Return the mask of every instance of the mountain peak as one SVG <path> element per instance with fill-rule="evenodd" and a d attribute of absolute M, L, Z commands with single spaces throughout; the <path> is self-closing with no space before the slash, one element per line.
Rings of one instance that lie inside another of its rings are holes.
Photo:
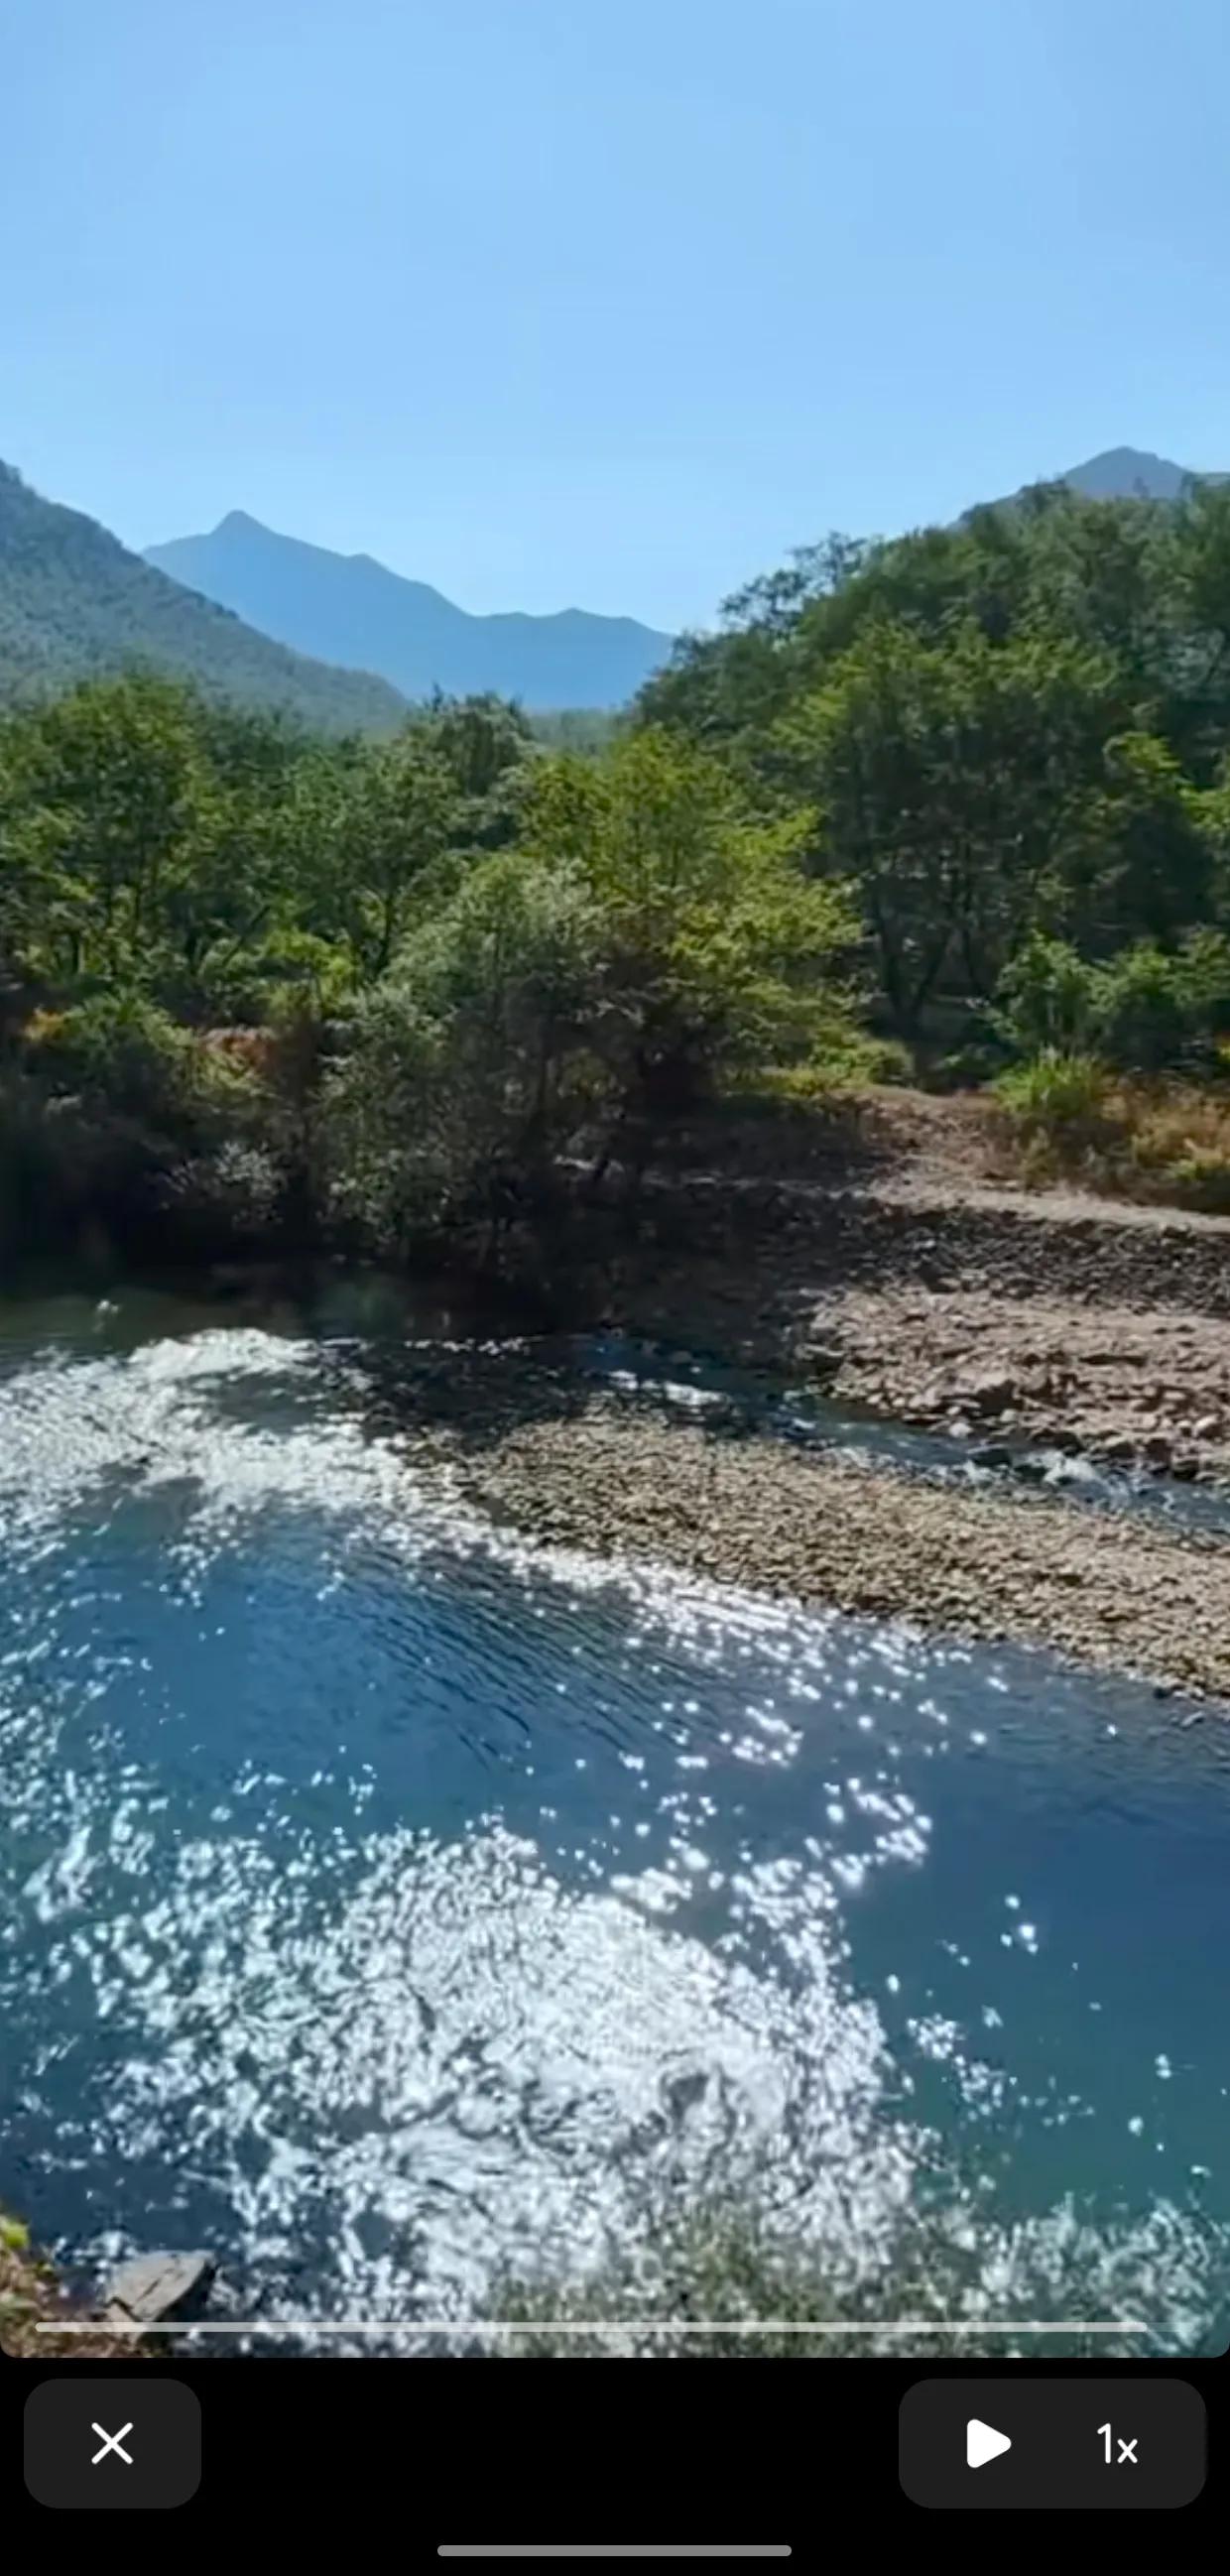
<path fill-rule="evenodd" d="M 1098 454 L 1066 472 L 1060 479 L 1087 497 L 1105 499 L 1142 497 L 1162 501 L 1177 501 L 1190 483 L 1204 478 L 1196 471 L 1152 452 L 1121 445 Z M 1209 476 L 1209 480 L 1222 480 L 1221 476 Z"/>
<path fill-rule="evenodd" d="M 214 538 L 226 536 L 235 537 L 267 536 L 274 532 L 242 509 L 231 509 L 218 523 L 212 533 Z"/>
<path fill-rule="evenodd" d="M 634 621 L 570 609 L 553 616 L 524 614 L 470 615 L 428 585 L 402 577 L 366 554 L 346 556 L 271 530 L 236 509 L 210 535 L 182 538 L 147 550 L 147 562 L 296 650 L 354 669 L 377 670 L 408 698 L 426 699 L 437 687 L 449 696 L 492 693 L 519 700 L 529 711 L 614 708 L 627 702 L 669 655 L 673 639 Z"/>

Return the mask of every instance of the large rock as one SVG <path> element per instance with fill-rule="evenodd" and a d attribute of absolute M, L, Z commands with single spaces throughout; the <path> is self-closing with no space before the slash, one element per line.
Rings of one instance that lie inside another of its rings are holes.
<path fill-rule="evenodd" d="M 964 1375 L 955 1391 L 955 1400 L 964 1408 L 989 1416 L 1001 1414 L 1015 1403 L 1018 1393 L 1017 1381 L 1001 1369 L 993 1366 Z"/>
<path fill-rule="evenodd" d="M 116 2321 L 149 2324 L 199 2315 L 205 2306 L 217 2266 L 213 2258 L 203 2254 L 163 2252 L 139 2256 L 120 2266 L 109 2280 L 103 2315 Z"/>

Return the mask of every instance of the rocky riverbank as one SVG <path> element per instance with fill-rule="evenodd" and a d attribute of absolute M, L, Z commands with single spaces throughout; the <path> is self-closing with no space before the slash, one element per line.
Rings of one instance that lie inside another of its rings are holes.
<path fill-rule="evenodd" d="M 1230 1326 L 1206 1316 L 1048 1298 L 1008 1299 L 976 1287 L 928 1292 L 906 1282 L 899 1287 L 836 1289 L 818 1297 L 800 1346 L 800 1362 L 839 1400 L 982 1441 L 1009 1438 L 1086 1454 L 1101 1461 L 1194 1481 L 1230 1481 Z"/>
<path fill-rule="evenodd" d="M 747 1178 L 748 1154 L 735 1172 L 678 1175 L 602 1280 L 601 1316 L 609 1327 L 812 1387 L 838 1407 L 943 1431 L 991 1464 L 1049 1446 L 1137 1474 L 1230 1486 L 1230 1221 L 1108 1204 L 1074 1192 L 1024 1193 L 966 1166 L 968 1121 L 949 1119 L 946 1104 L 908 1102 L 880 1120 L 878 1162 Z M 403 1385 L 395 1410 L 481 1507 L 530 1534 L 607 1554 L 620 1550 L 857 1613 L 904 1618 L 972 1637 L 1036 1644 L 1230 1703 L 1230 1542 L 1212 1529 L 1011 1486 L 939 1482 L 865 1459 L 793 1447 L 734 1405 L 689 1424 L 646 1396 L 623 1403 L 535 1362 L 531 1347 L 443 1354 L 436 1384 Z"/>
<path fill-rule="evenodd" d="M 769 1435 L 732 1438 L 697 1426 L 646 1419 L 599 1396 L 553 1419 L 540 1415 L 499 1431 L 481 1445 L 434 1430 L 429 1448 L 465 1496 L 497 1520 L 551 1544 L 674 1562 L 694 1572 L 842 1611 L 912 1621 L 971 1638 L 1051 1646 L 1079 1660 L 1142 1675 L 1161 1687 L 1230 1702 L 1230 1544 L 1194 1534 L 1180 1540 L 1122 1516 L 1042 1496 L 1007 1497 L 940 1486 L 843 1457 L 794 1449 Z"/>
<path fill-rule="evenodd" d="M 694 1345 L 813 1381 L 837 1402 L 970 1436 L 1051 1445 L 1189 1480 L 1230 1481 L 1230 1220 L 1106 1202 L 1069 1190 L 1026 1193 L 941 1160 L 967 1131 L 962 1121 L 923 1120 L 924 1150 L 917 1150 L 907 1103 L 904 1148 L 857 1178 L 695 1185 L 692 1218 L 655 1257 L 627 1260 L 611 1279 L 611 1316 L 631 1330 Z"/>

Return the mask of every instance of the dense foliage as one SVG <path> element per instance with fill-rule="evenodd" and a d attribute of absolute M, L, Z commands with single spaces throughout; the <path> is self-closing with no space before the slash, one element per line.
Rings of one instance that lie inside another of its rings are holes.
<path fill-rule="evenodd" d="M 387 741 L 320 742 L 269 719 L 217 708 L 168 680 L 139 676 L 88 685 L 0 727 L 0 1009 L 3 1013 L 3 1161 L 11 1224 L 44 1231 L 91 1215 L 128 1226 L 171 1209 L 178 1223 L 256 1234 L 341 1224 L 386 1249 L 444 1236 L 489 1259 L 512 1224 L 549 1217 L 568 1161 L 640 1172 L 665 1121 L 733 1082 L 793 1068 L 816 1080 L 858 1041 L 842 963 L 859 931 L 846 891 L 798 864 L 812 825 L 805 813 L 757 814 L 732 770 L 688 742 L 652 728 L 626 733 L 599 756 L 547 751 L 518 712 L 497 699 L 434 703 Z"/>
<path fill-rule="evenodd" d="M 1230 1119 L 1220 1107 L 1230 1049 L 1230 488 L 1204 487 L 1175 507 L 1088 502 L 1058 490 L 887 546 L 828 541 L 731 601 L 722 633 L 686 643 L 621 724 L 541 728 L 500 699 L 435 700 L 383 740 L 300 731 L 283 717 L 219 703 L 166 676 L 129 673 L 14 712 L 0 726 L 0 1030 L 5 1194 L 19 1228 L 174 1210 L 178 1224 L 262 1234 L 342 1227 L 386 1249 L 431 1239 L 489 1259 L 514 1227 L 540 1231 L 613 1169 L 635 1184 L 670 1128 L 726 1092 L 798 1098 L 867 1070 L 874 1040 L 911 1048 L 929 1079 L 995 1079 L 1021 1135 L 1124 1158 L 1216 1205 L 1230 1189 Z M 1182 1085 L 1181 1114 L 1147 1088 Z"/>
<path fill-rule="evenodd" d="M 1194 931 L 1224 924 L 1230 908 L 1230 488 L 1196 486 L 1177 507 L 1085 501 L 1062 487 L 882 546 L 833 539 L 729 601 L 722 633 L 689 641 L 643 695 L 641 714 L 716 751 L 764 806 L 807 804 L 816 816 L 808 867 L 858 883 L 882 1016 L 910 1039 L 986 1039 L 996 986 L 1034 938 L 1063 942 L 1092 965 L 1143 941 L 1153 957 L 1172 955 Z"/>

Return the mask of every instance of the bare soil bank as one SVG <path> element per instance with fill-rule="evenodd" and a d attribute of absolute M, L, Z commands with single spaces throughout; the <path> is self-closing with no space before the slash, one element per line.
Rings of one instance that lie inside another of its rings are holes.
<path fill-rule="evenodd" d="M 526 1420 L 479 1449 L 461 1440 L 446 1447 L 464 1492 L 493 1516 L 550 1543 L 676 1562 L 696 1573 L 850 1612 L 915 1620 L 965 1637 L 1049 1645 L 1078 1659 L 1230 1702 L 1230 1546 L 1199 1537 L 1181 1541 L 1074 1504 L 1037 1497 L 1009 1499 L 942 1488 L 823 1454 L 799 1452 L 769 1438 L 721 1439 L 698 1428 L 642 1420 L 597 1399 L 567 1418 Z"/>

